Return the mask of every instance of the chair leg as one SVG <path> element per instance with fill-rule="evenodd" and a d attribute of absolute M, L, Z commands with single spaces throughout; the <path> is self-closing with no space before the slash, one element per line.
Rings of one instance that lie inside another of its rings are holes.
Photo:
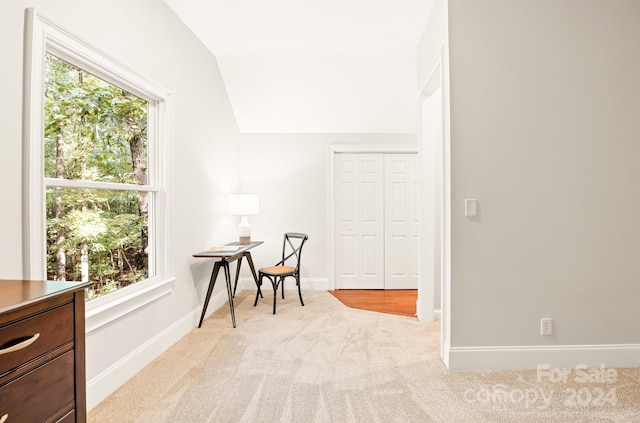
<path fill-rule="evenodd" d="M 273 306 L 273 313 L 275 316 L 276 312 L 276 308 L 277 292 L 278 286 L 280 281 L 276 275 L 272 281 L 273 289 L 274 289 Z"/>
<path fill-rule="evenodd" d="M 276 302 L 277 298 L 276 291 L 274 290 L 273 307 L 273 313 L 275 316 L 276 312 Z"/>
<path fill-rule="evenodd" d="M 281 282 L 281 293 L 283 301 L 285 299 L 284 290 L 284 280 L 287 278 L 285 277 L 281 277 L 280 284 Z"/>
<path fill-rule="evenodd" d="M 304 304 L 301 293 L 301 290 L 299 277 L 296 277 L 296 281 L 298 289 L 299 297 L 300 301 L 302 306 L 304 306 Z"/>

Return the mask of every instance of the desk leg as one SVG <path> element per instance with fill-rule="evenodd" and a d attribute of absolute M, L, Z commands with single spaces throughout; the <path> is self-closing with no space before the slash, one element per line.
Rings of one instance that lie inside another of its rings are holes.
<path fill-rule="evenodd" d="M 235 298 L 237 286 L 242 260 L 244 256 L 244 255 L 239 257 L 236 267 L 235 280 L 234 286 L 233 289 L 233 297 Z"/>
<path fill-rule="evenodd" d="M 220 269 L 221 261 L 217 261 L 214 265 L 205 300 L 198 328 L 200 328 L 203 322 L 206 311 L 215 283 L 217 277 Z"/>
<path fill-rule="evenodd" d="M 230 274 L 229 263 L 225 260 L 223 260 L 222 263 L 224 270 L 227 289 L 229 303 L 230 311 L 233 325 L 234 329 L 236 326 L 234 309 L 233 296 L 231 284 L 231 279 Z"/>
<path fill-rule="evenodd" d="M 248 262 L 255 282 L 257 287 L 258 292 L 261 298 L 263 298 L 260 285 L 259 284 L 258 279 L 252 258 L 251 253 L 248 251 L 243 254 L 243 256 L 246 256 Z"/>

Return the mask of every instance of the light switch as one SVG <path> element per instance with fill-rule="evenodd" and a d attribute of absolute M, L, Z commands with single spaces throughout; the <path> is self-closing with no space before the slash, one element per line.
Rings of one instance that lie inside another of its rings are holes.
<path fill-rule="evenodd" d="M 465 217 L 473 217 L 477 216 L 477 199 L 465 199 Z"/>

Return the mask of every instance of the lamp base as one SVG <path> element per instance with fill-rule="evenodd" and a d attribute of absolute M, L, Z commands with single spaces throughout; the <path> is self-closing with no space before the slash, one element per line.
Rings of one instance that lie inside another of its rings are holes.
<path fill-rule="evenodd" d="M 242 246 L 250 243 L 251 231 L 251 226 L 248 221 L 247 216 L 242 216 L 241 222 L 238 227 L 239 242 Z"/>

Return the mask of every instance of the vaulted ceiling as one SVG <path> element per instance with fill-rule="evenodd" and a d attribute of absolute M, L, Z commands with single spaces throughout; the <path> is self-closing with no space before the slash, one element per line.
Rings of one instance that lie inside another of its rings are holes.
<path fill-rule="evenodd" d="M 244 132 L 284 132 L 319 133 L 333 132 L 386 133 L 416 133 L 416 48 L 435 0 L 164 0 L 216 56 L 240 129 Z"/>

